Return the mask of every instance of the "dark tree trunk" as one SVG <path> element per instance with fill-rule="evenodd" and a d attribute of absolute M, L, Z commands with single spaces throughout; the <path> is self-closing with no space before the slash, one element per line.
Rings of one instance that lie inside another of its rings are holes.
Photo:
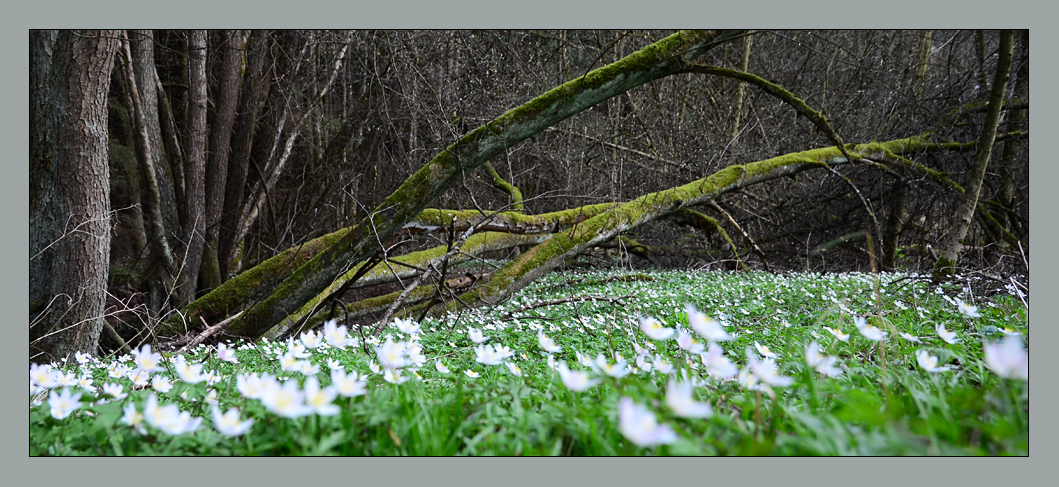
<path fill-rule="evenodd" d="M 201 274 L 203 290 L 209 290 L 217 287 L 223 282 L 218 253 L 219 233 L 224 203 L 232 130 L 236 112 L 240 81 L 239 72 L 242 62 L 242 30 L 233 30 L 224 32 L 225 39 L 217 99 L 217 109 L 210 135 L 210 152 L 207 165 L 205 186 L 206 244 L 203 255 Z"/>
<path fill-rule="evenodd" d="M 1018 163 L 1022 145 L 1022 140 L 1014 139 L 1004 143 L 1000 168 L 1001 180 L 1000 202 L 1003 207 L 1013 212 L 1017 212 L 1015 198 L 1017 186 L 1023 182 L 1023 176 Z M 1020 36 L 1021 44 L 1021 63 L 1017 71 L 1014 86 L 1014 98 L 1028 100 L 1029 90 L 1029 36 L 1028 31 L 1023 31 Z M 1007 120 L 1011 130 L 1026 130 L 1027 109 L 1015 109 L 1010 112 Z M 1027 234 L 1016 219 L 1010 218 L 1007 213 L 1001 213 L 998 219 L 1004 227 L 1022 238 Z"/>
<path fill-rule="evenodd" d="M 76 351 L 94 353 L 102 330 L 110 248 L 110 238 L 107 95 L 119 33 L 115 31 L 33 31 L 30 35 L 31 56 L 30 99 L 30 359 L 41 364 L 69 357 Z"/>
<path fill-rule="evenodd" d="M 183 232 L 183 240 L 186 244 L 185 259 L 179 271 L 178 284 L 179 304 L 185 304 L 194 300 L 205 241 L 205 156 L 206 134 L 206 61 L 207 31 L 197 30 L 190 33 L 189 48 L 189 107 L 188 111 L 189 131 L 187 155 L 185 202 L 187 216 Z"/>
<path fill-rule="evenodd" d="M 173 172 L 171 168 L 173 162 L 162 142 L 162 134 L 159 115 L 159 93 L 157 89 L 153 34 L 151 30 L 137 30 L 129 32 L 136 86 L 141 100 L 155 165 L 155 171 L 159 186 L 160 210 L 167 233 L 168 244 L 171 248 L 177 245 L 176 237 L 179 233 L 180 224 Z"/>
<path fill-rule="evenodd" d="M 238 244 L 235 240 L 238 231 L 237 227 L 243 203 L 244 188 L 246 183 L 251 152 L 255 138 L 260 101 L 264 99 L 267 94 L 270 84 L 264 74 L 270 36 L 269 31 L 257 30 L 251 33 L 247 50 L 247 68 L 240 98 L 231 153 L 228 163 L 228 175 L 224 198 L 224 204 L 219 231 L 218 258 L 222 281 L 227 281 L 229 272 Z"/>
<path fill-rule="evenodd" d="M 153 74 L 153 54 L 144 55 L 144 51 L 153 51 L 148 47 L 144 48 L 143 32 L 130 35 L 130 46 L 121 48 L 121 58 L 130 104 L 131 118 L 134 122 L 137 159 L 144 182 L 143 188 L 146 192 L 141 199 L 144 203 L 144 233 L 150 236 L 151 257 L 156 265 L 148 266 L 149 275 L 145 276 L 149 286 L 148 305 L 151 310 L 157 312 L 162 310 L 169 297 L 169 292 L 172 288 L 175 262 L 168 239 L 176 222 L 166 220 L 165 213 L 176 217 L 172 207 L 173 199 L 171 181 L 165 164 L 160 164 L 160 129 L 157 116 L 157 92 Z M 140 37 L 140 56 L 138 60 L 131 52 L 131 38 Z M 133 72 L 137 70 L 149 72 L 149 76 L 138 76 Z M 148 83 L 150 88 L 140 86 L 141 79 Z"/>

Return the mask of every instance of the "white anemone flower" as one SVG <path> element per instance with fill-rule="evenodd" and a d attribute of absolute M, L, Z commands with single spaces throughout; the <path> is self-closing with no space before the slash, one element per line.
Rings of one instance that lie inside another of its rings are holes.
<path fill-rule="evenodd" d="M 561 380 L 568 389 L 575 392 L 582 392 L 590 388 L 599 383 L 599 379 L 590 379 L 588 373 L 581 371 L 571 371 L 564 362 L 560 362 L 557 367 Z"/>
<path fill-rule="evenodd" d="M 404 342 L 394 343 L 391 337 L 387 337 L 387 339 L 382 346 L 376 349 L 377 357 L 379 364 L 386 369 L 398 369 L 409 364 L 406 356 Z"/>
<path fill-rule="evenodd" d="M 412 320 L 410 319 L 406 320 L 399 318 L 395 317 L 393 321 L 394 325 L 398 328 L 398 330 L 407 335 L 413 335 L 420 332 L 420 325 Z"/>
<path fill-rule="evenodd" d="M 317 348 L 322 345 L 324 341 L 322 336 L 317 334 L 314 330 L 310 330 L 305 332 L 300 335 L 300 340 L 303 345 L 308 349 L 313 349 Z"/>
<path fill-rule="evenodd" d="M 754 343 L 755 347 L 763 357 L 767 358 L 771 358 L 775 359 L 777 357 L 775 353 L 771 352 L 767 346 L 759 344 L 756 340 Z"/>
<path fill-rule="evenodd" d="M 785 387 L 791 385 L 794 380 L 792 377 L 778 375 L 778 368 L 774 361 L 767 358 L 759 362 L 748 347 L 746 350 L 749 368 L 758 379 L 774 387 Z"/>
<path fill-rule="evenodd" d="M 233 363 L 238 363 L 238 360 L 234 353 L 234 350 L 228 348 L 226 344 L 222 342 L 217 345 L 217 358 L 223 361 Z"/>
<path fill-rule="evenodd" d="M 952 367 L 946 366 L 938 367 L 938 357 L 931 355 L 926 350 L 920 349 L 916 351 L 916 359 L 921 368 L 932 373 L 950 371 Z"/>
<path fill-rule="evenodd" d="M 338 391 L 332 386 L 320 387 L 318 379 L 314 376 L 306 379 L 304 390 L 306 403 L 317 415 L 326 416 L 332 416 L 340 413 L 340 408 L 331 402 L 338 396 Z"/>
<path fill-rule="evenodd" d="M 80 401 L 82 393 L 78 392 L 72 393 L 69 388 L 64 387 L 60 392 L 53 390 L 49 392 L 49 400 L 50 412 L 53 418 L 61 420 L 69 416 L 83 405 Z"/>
<path fill-rule="evenodd" d="M 504 357 L 494 349 L 493 345 L 480 345 L 475 348 L 476 356 L 476 362 L 486 365 L 499 365 L 503 363 Z"/>
<path fill-rule="evenodd" d="M 957 338 L 956 332 L 951 332 L 946 329 L 944 325 L 939 323 L 935 327 L 937 334 L 946 342 L 950 344 L 956 344 L 961 340 Z"/>
<path fill-rule="evenodd" d="M 687 303 L 686 308 L 689 324 L 694 331 L 704 338 L 711 341 L 728 341 L 734 339 L 735 337 L 727 333 L 721 326 L 720 322 L 696 310 L 693 305 Z"/>
<path fill-rule="evenodd" d="M 842 373 L 841 369 L 835 368 L 834 365 L 838 357 L 822 355 L 819 350 L 819 345 L 816 341 L 812 341 L 806 348 L 806 360 L 808 365 L 823 375 L 830 377 L 836 377 Z"/>
<path fill-rule="evenodd" d="M 388 382 L 399 385 L 407 381 L 408 377 L 405 376 L 398 370 L 386 368 L 384 369 L 383 378 Z"/>
<path fill-rule="evenodd" d="M 705 345 L 695 339 L 690 334 L 680 331 L 677 338 L 677 343 L 680 348 L 694 355 L 702 354 L 705 349 Z"/>
<path fill-rule="evenodd" d="M 620 430 L 625 437 L 640 447 L 650 447 L 661 444 L 669 444 L 676 441 L 676 435 L 669 425 L 665 424 L 659 425 L 653 412 L 638 404 L 628 397 L 622 397 L 619 401 L 619 424 Z"/>
<path fill-rule="evenodd" d="M 659 373 L 664 375 L 672 373 L 674 369 L 673 365 L 665 360 L 661 355 L 655 355 L 652 360 L 652 365 L 655 370 Z"/>
<path fill-rule="evenodd" d="M 541 347 L 546 351 L 550 353 L 557 353 L 561 351 L 562 347 L 556 345 L 552 338 L 548 337 L 544 335 L 542 330 L 538 332 L 538 341 Z"/>
<path fill-rule="evenodd" d="M 366 388 L 367 382 L 366 378 L 361 376 L 356 372 L 352 372 L 347 375 L 343 370 L 332 370 L 331 375 L 332 385 L 339 394 L 344 397 L 354 397 L 366 394 Z"/>
<path fill-rule="evenodd" d="M 1028 381 L 1028 352 L 1023 346 L 1023 341 L 1019 335 L 1007 335 L 1001 341 L 984 345 L 984 356 L 987 366 L 1000 377 Z"/>
<path fill-rule="evenodd" d="M 708 374 L 712 377 L 723 380 L 728 379 L 734 376 L 738 373 L 738 369 L 725 355 L 725 351 L 715 343 L 711 342 L 706 353 L 701 356 L 701 361 L 706 367 Z"/>
<path fill-rule="evenodd" d="M 57 381 L 58 371 L 54 370 L 50 364 L 41 365 L 35 363 L 30 365 L 30 375 L 31 383 L 46 388 L 51 388 L 57 386 Z"/>
<path fill-rule="evenodd" d="M 179 355 L 175 361 L 175 367 L 178 375 L 182 381 L 193 385 L 206 379 L 201 375 L 203 365 L 199 363 L 193 364 L 188 363 L 183 355 Z"/>
<path fill-rule="evenodd" d="M 143 370 L 149 373 L 163 370 L 160 364 L 161 360 L 161 355 L 157 353 L 152 353 L 149 343 L 142 346 L 140 350 L 135 350 L 132 352 L 135 358 L 135 362 L 138 369 Z"/>
<path fill-rule="evenodd" d="M 823 328 L 833 335 L 837 339 L 844 342 L 848 342 L 849 335 L 841 331 L 841 330 L 825 326 Z"/>
<path fill-rule="evenodd" d="M 674 379 L 669 379 L 665 400 L 667 405 L 676 415 L 688 418 L 706 418 L 713 415 L 712 407 L 707 403 L 697 402 L 692 399 L 693 388 L 690 382 L 678 382 Z"/>
<path fill-rule="evenodd" d="M 139 435 L 146 435 L 147 432 L 144 426 L 145 418 L 143 414 L 137 411 L 134 403 L 130 402 L 123 408 L 124 414 L 120 420 L 121 423 L 131 426 Z"/>
<path fill-rule="evenodd" d="M 155 375 L 152 380 L 151 386 L 155 390 L 162 393 L 167 393 L 172 389 L 173 385 L 167 377 L 160 375 Z"/>
<path fill-rule="evenodd" d="M 919 337 L 910 335 L 910 334 L 902 332 L 900 332 L 900 336 L 904 339 L 911 342 L 916 343 L 920 343 L 920 341 Z"/>
<path fill-rule="evenodd" d="M 289 381 L 281 385 L 277 383 L 271 387 L 268 387 L 260 393 L 259 398 L 262 403 L 269 411 L 280 416 L 293 419 L 294 418 L 305 416 L 312 413 L 313 409 L 305 404 L 305 393 L 300 390 L 296 381 Z"/>
<path fill-rule="evenodd" d="M 479 330 L 475 328 L 468 328 L 468 334 L 469 338 L 472 342 L 480 344 L 492 337 L 486 336 Z"/>
<path fill-rule="evenodd" d="M 861 334 L 866 338 L 873 341 L 886 341 L 887 332 L 881 330 L 873 325 L 868 325 L 864 317 L 856 316 L 854 319 L 856 325 Z"/>
<path fill-rule="evenodd" d="M 624 360 L 619 360 L 614 364 L 609 363 L 605 356 L 599 353 L 595 361 L 596 369 L 607 375 L 614 378 L 620 378 L 628 375 L 631 371 Z"/>
<path fill-rule="evenodd" d="M 675 329 L 663 327 L 656 319 L 648 317 L 640 317 L 641 329 L 649 338 L 660 341 L 670 339 L 675 333 Z"/>
<path fill-rule="evenodd" d="M 217 406 L 213 406 L 211 409 L 215 429 L 224 436 L 231 437 L 236 437 L 244 434 L 249 431 L 255 420 L 251 418 L 245 421 L 241 421 L 240 415 L 238 409 L 232 408 L 222 415 Z"/>
<path fill-rule="evenodd" d="M 351 341 L 348 336 L 348 330 L 345 325 L 337 326 L 336 320 L 330 320 L 325 323 L 323 329 L 323 337 L 330 346 L 335 348 L 342 349 L 351 344 Z"/>
<path fill-rule="evenodd" d="M 968 304 L 958 298 L 955 300 L 958 307 L 958 311 L 963 315 L 968 317 L 975 318 L 981 317 L 977 307 Z"/>

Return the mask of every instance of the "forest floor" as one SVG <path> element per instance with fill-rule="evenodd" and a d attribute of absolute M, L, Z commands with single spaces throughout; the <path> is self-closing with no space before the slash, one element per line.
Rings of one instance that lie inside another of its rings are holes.
<path fill-rule="evenodd" d="M 391 323 L 378 338 L 332 326 L 284 343 L 235 341 L 220 347 L 200 346 L 182 355 L 139 350 L 133 355 L 107 359 L 79 356 L 79 361 L 31 369 L 30 455 L 1011 455 L 1028 455 L 1027 297 L 1017 289 L 981 281 L 972 286 L 933 284 L 925 277 L 907 274 L 775 274 L 752 272 L 610 270 L 551 273 L 499 306 L 436 319 Z"/>

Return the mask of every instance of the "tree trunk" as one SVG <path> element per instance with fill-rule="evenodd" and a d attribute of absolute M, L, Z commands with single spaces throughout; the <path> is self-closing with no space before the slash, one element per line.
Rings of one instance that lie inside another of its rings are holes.
<path fill-rule="evenodd" d="M 922 30 L 920 33 L 920 42 L 915 57 L 915 66 L 911 82 L 914 96 L 918 100 L 922 95 L 926 75 L 929 65 L 929 57 L 931 52 L 932 40 L 932 30 Z"/>
<path fill-rule="evenodd" d="M 206 110 L 206 64 L 207 32 L 203 30 L 191 31 L 189 43 L 189 107 L 188 111 L 189 131 L 187 154 L 185 205 L 187 215 L 182 236 L 186 246 L 185 257 L 179 270 L 177 297 L 180 304 L 194 301 L 205 240 L 205 180 Z"/>
<path fill-rule="evenodd" d="M 746 91 L 746 83 L 738 83 L 734 111 L 734 117 L 732 125 L 730 129 L 730 136 L 733 145 L 734 144 L 741 130 L 742 116 Z M 748 35 L 743 38 L 743 48 L 739 70 L 743 72 L 749 72 L 748 68 L 751 48 L 752 37 Z"/>
<path fill-rule="evenodd" d="M 1023 179 L 1018 162 L 1021 149 L 1021 140 L 1015 139 L 1004 143 L 1001 162 L 1001 181 L 1000 202 L 1002 206 L 1012 212 L 1017 212 L 1015 201 L 1016 189 Z M 1017 99 L 1028 100 L 1029 90 L 1029 36 L 1028 31 L 1021 31 L 1021 53 L 1022 61 L 1016 73 L 1013 97 Z M 1024 130 L 1023 126 L 1027 120 L 1027 109 L 1016 109 L 1009 112 L 1008 119 L 1010 130 Z M 1001 213 L 999 220 L 1004 227 L 1024 239 L 1026 234 L 1019 226 L 1017 219 L 1009 218 L 1007 213 Z"/>
<path fill-rule="evenodd" d="M 179 234 L 180 222 L 178 215 L 178 201 L 172 168 L 173 162 L 162 141 L 162 132 L 160 124 L 159 109 L 160 103 L 154 54 L 155 43 L 152 30 L 129 31 L 131 53 L 136 84 L 146 122 L 146 127 L 152 150 L 161 207 L 159 208 L 167 233 L 168 245 L 172 248 L 178 244 L 176 238 Z"/>
<path fill-rule="evenodd" d="M 351 264 L 365 259 L 374 252 L 377 241 L 387 242 L 407 223 L 438 198 L 462 177 L 502 151 L 595 104 L 640 85 L 684 70 L 690 61 L 739 32 L 680 32 L 653 44 L 617 62 L 590 72 L 558 87 L 474 130 L 449 147 L 409 178 L 373 212 L 337 243 L 297 270 L 266 299 L 241 315 L 242 327 L 257 335 L 266 332 L 320 293 L 337 277 L 348 271 Z"/>
<path fill-rule="evenodd" d="M 1003 30 L 1000 35 L 999 59 L 981 136 L 978 140 L 977 150 L 964 193 L 957 211 L 955 226 L 948 235 L 941 255 L 935 263 L 932 274 L 935 279 L 944 279 L 954 274 L 956 262 L 969 228 L 978 202 L 978 198 L 994 142 L 1010 72 L 1012 61 L 1014 32 L 1010 30 Z"/>
<path fill-rule="evenodd" d="M 204 291 L 218 287 L 223 282 L 222 273 L 228 274 L 220 268 L 218 248 L 219 236 L 229 163 L 228 162 L 233 125 L 239 93 L 239 73 L 242 63 L 241 54 L 243 35 L 241 30 L 225 31 L 227 43 L 224 47 L 216 114 L 211 130 L 210 152 L 206 169 L 206 195 L 205 204 L 206 226 L 206 245 L 204 250 L 201 273 Z"/>
<path fill-rule="evenodd" d="M 74 352 L 94 354 L 103 325 L 110 245 L 109 170 L 107 158 L 108 134 L 107 98 L 115 52 L 118 45 L 119 31 L 31 31 L 30 103 L 30 360 L 45 363 L 71 357 Z"/>
<path fill-rule="evenodd" d="M 150 235 L 152 258 L 162 262 L 158 275 L 171 274 L 175 271 L 175 261 L 167 241 L 166 223 L 163 217 L 157 166 L 158 147 L 150 136 L 150 122 L 147 117 L 146 108 L 140 95 L 141 91 L 133 69 L 134 63 L 130 46 L 124 43 L 119 51 L 131 103 L 132 117 L 135 129 L 135 146 L 146 193 L 145 216 L 144 223 L 147 227 L 145 233 Z M 159 282 L 154 276 L 148 276 L 154 289 Z M 160 303 L 150 303 L 152 310 L 160 309 Z M 158 128 L 157 119 L 154 124 Z M 154 87 L 153 79 L 150 86 Z M 157 117 L 157 111 L 152 113 Z"/>
<path fill-rule="evenodd" d="M 244 202 L 244 191 L 257 122 L 260 101 L 266 97 L 270 84 L 264 75 L 265 70 L 267 47 L 270 43 L 269 32 L 264 30 L 254 30 L 250 36 L 247 52 L 247 64 L 246 73 L 239 102 L 238 116 L 235 125 L 235 131 L 229 163 L 218 242 L 218 263 L 222 282 L 228 280 L 228 276 L 238 243 L 235 239 L 242 206 Z"/>
<path fill-rule="evenodd" d="M 343 229 L 288 249 L 239 275 L 184 308 L 181 313 L 175 314 L 155 330 L 157 335 L 163 336 L 202 329 L 201 319 L 212 324 L 241 310 L 252 300 L 265 298 L 283 279 L 348 233 L 349 229 Z M 592 205 L 539 215 L 525 215 L 513 212 L 490 215 L 490 221 L 477 227 L 479 232 L 501 232 L 511 234 L 542 234 L 559 232 L 613 207 L 611 203 Z M 473 211 L 462 211 L 427 209 L 404 227 L 408 232 L 438 232 L 455 218 L 454 231 L 463 232 L 483 218 L 480 213 Z M 473 235 L 467 245 L 473 244 Z M 355 272 L 359 263 L 349 272 Z M 365 279 L 372 279 L 370 274 Z"/>

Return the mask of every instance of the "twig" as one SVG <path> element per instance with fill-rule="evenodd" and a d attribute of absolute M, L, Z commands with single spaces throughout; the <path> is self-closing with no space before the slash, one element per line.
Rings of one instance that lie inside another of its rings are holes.
<path fill-rule="evenodd" d="M 208 326 L 203 318 L 199 317 L 207 327 L 203 332 L 193 339 L 180 349 L 180 353 L 184 353 L 201 343 L 211 336 L 221 331 L 231 322 L 240 316 L 243 312 L 239 312 L 232 316 L 225 319 L 213 326 Z"/>

